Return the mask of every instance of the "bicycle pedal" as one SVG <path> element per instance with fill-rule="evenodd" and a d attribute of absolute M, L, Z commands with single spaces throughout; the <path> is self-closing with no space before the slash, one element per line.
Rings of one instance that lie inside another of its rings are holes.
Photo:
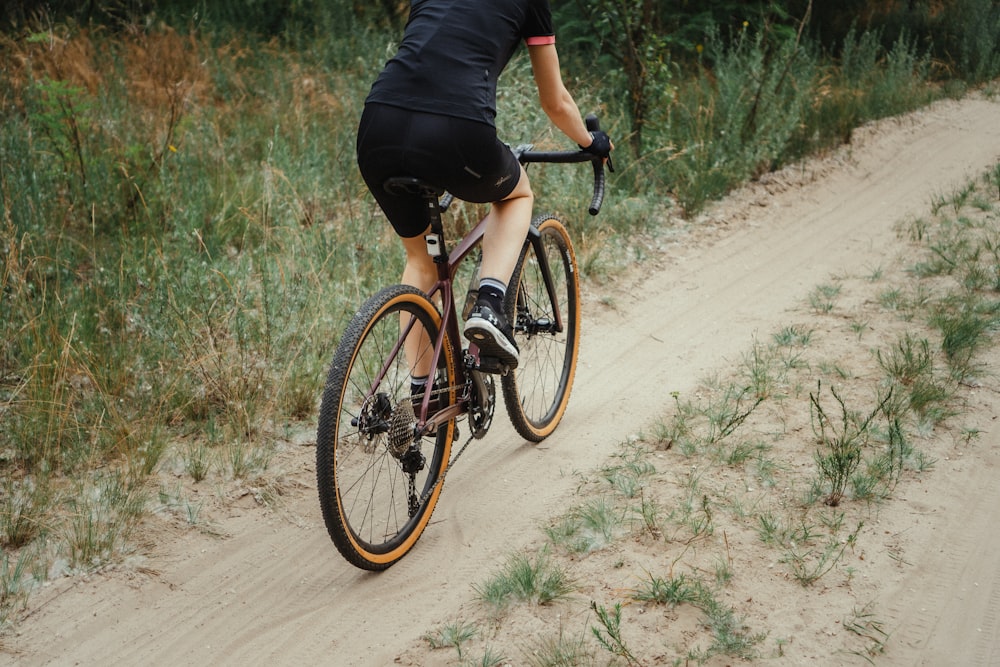
<path fill-rule="evenodd" d="M 476 370 L 485 373 L 502 375 L 506 375 L 509 371 L 509 366 L 497 358 L 491 357 L 480 357 Z"/>

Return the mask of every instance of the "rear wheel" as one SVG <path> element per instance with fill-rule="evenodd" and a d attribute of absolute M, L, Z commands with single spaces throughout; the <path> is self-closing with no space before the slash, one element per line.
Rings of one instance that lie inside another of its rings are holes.
<path fill-rule="evenodd" d="M 519 349 L 519 366 L 503 377 L 501 382 L 506 406 L 511 422 L 518 433 L 528 441 L 539 442 L 554 431 L 565 412 L 574 379 L 579 346 L 580 296 L 576 257 L 567 231 L 560 219 L 550 216 L 541 216 L 532 223 L 539 233 L 539 238 L 526 244 L 513 274 L 511 285 L 517 289 L 508 289 L 505 310 L 514 330 L 514 337 Z"/>
<path fill-rule="evenodd" d="M 456 429 L 452 419 L 414 443 L 415 416 L 410 391 L 410 367 L 402 344 L 408 333 L 424 342 L 416 356 L 431 353 L 426 342 L 434 340 L 441 325 L 440 315 L 425 295 L 415 288 L 399 285 L 384 289 L 364 303 L 347 328 L 335 354 L 323 393 L 317 435 L 317 476 L 320 505 L 330 537 L 342 555 L 355 566 L 369 570 L 384 570 L 404 556 L 414 545 L 430 519 L 442 488 L 439 482 L 447 466 Z M 456 369 L 451 346 L 446 339 L 434 380 L 441 401 L 454 401 Z"/>

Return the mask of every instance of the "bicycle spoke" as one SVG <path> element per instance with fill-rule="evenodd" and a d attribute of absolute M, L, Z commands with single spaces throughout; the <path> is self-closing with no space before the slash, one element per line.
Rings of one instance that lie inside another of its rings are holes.
<path fill-rule="evenodd" d="M 410 400 L 410 374 L 401 343 L 409 335 L 436 336 L 438 317 L 427 297 L 413 288 L 398 286 L 381 291 L 358 311 L 335 356 L 325 390 L 317 438 L 317 475 L 320 499 L 329 533 L 341 553 L 355 565 L 368 569 L 384 569 L 403 556 L 426 525 L 436 500 L 437 481 L 447 463 L 454 430 L 453 421 L 443 424 L 414 447 L 411 434 L 416 423 Z M 447 387 L 454 384 L 454 364 L 450 346 L 445 348 L 443 382 Z"/>
<path fill-rule="evenodd" d="M 512 423 L 519 434 L 531 441 L 540 441 L 552 432 L 560 420 L 567 404 L 574 374 L 578 350 L 579 290 L 575 261 L 570 242 L 563 226 L 556 218 L 547 217 L 538 224 L 539 242 L 527 245 L 516 270 L 517 297 L 509 306 L 517 308 L 515 339 L 519 345 L 521 361 L 515 372 L 502 380 L 505 401 Z M 555 330 L 561 322 L 561 330 Z"/>

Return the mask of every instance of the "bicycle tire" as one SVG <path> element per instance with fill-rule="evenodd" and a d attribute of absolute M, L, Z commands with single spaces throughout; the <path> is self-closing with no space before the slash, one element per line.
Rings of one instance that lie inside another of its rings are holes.
<path fill-rule="evenodd" d="M 540 442 L 554 431 L 565 413 L 575 375 L 579 349 L 580 305 L 579 276 L 575 253 L 567 231 L 561 220 L 550 215 L 536 217 L 532 224 L 539 232 L 542 250 L 550 268 L 563 327 L 561 331 L 554 331 L 555 316 L 534 246 L 530 241 L 524 246 L 510 282 L 518 288 L 508 290 L 505 305 L 506 314 L 514 329 L 514 337 L 519 349 L 519 363 L 516 369 L 502 377 L 501 383 L 508 416 L 516 431 L 529 442 Z"/>
<path fill-rule="evenodd" d="M 412 475 L 404 470 L 409 462 L 421 460 L 408 452 L 414 434 L 409 369 L 400 341 L 403 324 L 415 318 L 433 342 L 441 326 L 440 313 L 424 293 L 410 286 L 398 285 L 383 289 L 365 302 L 348 326 L 334 356 L 322 396 L 317 433 L 317 487 L 323 517 L 331 539 L 345 559 L 361 569 L 377 571 L 390 567 L 412 548 L 427 525 L 438 499 L 456 431 L 454 419 L 443 424 L 421 441 L 422 467 Z M 435 380 L 449 402 L 455 399 L 456 365 L 450 342 L 446 338 Z M 422 453 L 433 446 L 428 456 Z"/>

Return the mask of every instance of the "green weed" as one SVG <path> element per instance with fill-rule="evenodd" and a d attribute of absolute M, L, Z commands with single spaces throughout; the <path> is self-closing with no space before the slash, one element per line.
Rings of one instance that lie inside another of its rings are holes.
<path fill-rule="evenodd" d="M 768 397 L 755 391 L 753 387 L 738 389 L 734 386 L 729 386 L 717 399 L 713 398 L 709 402 L 704 411 L 709 423 L 708 444 L 717 443 L 733 433 L 754 411 Z"/>
<path fill-rule="evenodd" d="M 4 549 L 17 550 L 26 546 L 45 533 L 50 510 L 58 500 L 47 476 L 25 478 L 20 480 L 9 477 L 3 480 L 0 490 L 0 544 Z"/>
<path fill-rule="evenodd" d="M 605 497 L 599 497 L 588 501 L 575 508 L 546 530 L 547 535 L 552 543 L 574 553 L 588 553 L 602 548 L 610 544 L 623 525 L 624 513 Z M 651 521 L 655 518 L 651 516 L 647 518 Z"/>
<path fill-rule="evenodd" d="M 478 630 L 474 624 L 466 622 L 459 622 L 452 624 L 448 624 L 440 628 L 436 632 L 424 634 L 424 638 L 432 649 L 452 647 L 456 650 L 459 660 L 463 659 L 463 646 L 478 634 Z"/>
<path fill-rule="evenodd" d="M 808 296 L 809 305 L 816 313 L 825 314 L 833 310 L 836 297 L 840 294 L 841 288 L 839 285 L 829 284 L 822 284 L 814 288 Z"/>
<path fill-rule="evenodd" d="M 641 492 L 646 479 L 655 474 L 655 468 L 648 459 L 648 453 L 637 447 L 631 446 L 620 453 L 616 457 L 620 462 L 607 466 L 602 470 L 602 474 L 616 492 L 626 498 L 636 498 Z"/>
<path fill-rule="evenodd" d="M 706 591 L 700 581 L 690 579 L 683 574 L 665 579 L 649 574 L 646 582 L 635 590 L 632 595 L 633 599 L 641 601 L 674 606 L 682 604 L 696 604 L 706 599 Z"/>
<path fill-rule="evenodd" d="M 609 610 L 605 607 L 592 601 L 591 608 L 596 614 L 599 626 L 591 626 L 593 635 L 604 649 L 613 655 L 622 658 L 630 665 L 641 664 L 629 650 L 622 635 L 621 620 L 621 603 L 615 603 L 613 609 Z"/>
<path fill-rule="evenodd" d="M 4 549 L 0 554 L 0 630 L 5 629 L 16 614 L 26 608 L 32 586 L 30 581 L 29 570 L 34 555 L 25 550 L 15 554 Z"/>
<path fill-rule="evenodd" d="M 708 595 L 699 605 L 705 615 L 705 621 L 712 634 L 712 643 L 705 649 L 690 651 L 689 656 L 699 662 L 704 662 L 716 655 L 725 655 L 747 660 L 753 660 L 757 658 L 756 646 L 766 639 L 767 632 L 752 633 L 742 618 L 738 617 L 733 609 L 719 602 L 715 595 Z"/>
<path fill-rule="evenodd" d="M 926 338 L 916 339 L 907 332 L 888 352 L 884 353 L 879 349 L 876 353 L 878 363 L 887 374 L 896 381 L 904 385 L 912 385 L 917 379 L 931 375 L 933 370 L 933 361 L 930 349 L 930 343 Z"/>
<path fill-rule="evenodd" d="M 824 503 L 836 507 L 842 500 L 849 481 L 862 460 L 863 451 L 872 437 L 873 420 L 883 411 L 892 394 L 891 390 L 882 398 L 877 406 L 865 416 L 850 412 L 836 390 L 831 388 L 831 393 L 840 408 L 839 420 L 835 422 L 827 413 L 820 400 L 819 383 L 816 394 L 810 393 L 811 414 L 813 430 L 819 441 L 819 449 L 815 456 L 821 479 L 828 488 Z"/>
<path fill-rule="evenodd" d="M 87 570 L 113 561 L 131 548 L 130 539 L 139 520 L 145 512 L 146 496 L 142 488 L 118 473 L 111 473 L 97 477 L 94 486 L 86 485 L 71 503 L 72 514 L 67 526 L 66 545 L 68 559 L 71 567 Z"/>
<path fill-rule="evenodd" d="M 785 327 L 773 335 L 772 338 L 775 344 L 781 347 L 789 347 L 798 346 L 803 347 L 808 346 L 812 339 L 812 331 L 801 326 L 797 325 L 793 325 Z"/>
<path fill-rule="evenodd" d="M 593 653 L 587 645 L 583 636 L 571 637 L 566 635 L 561 626 L 557 636 L 543 636 L 536 642 L 527 647 L 526 652 L 527 662 L 534 667 L 571 667 L 592 664 L 594 659 Z"/>
<path fill-rule="evenodd" d="M 977 370 L 972 362 L 977 351 L 985 344 L 988 335 L 998 324 L 998 304 L 980 302 L 966 298 L 953 298 L 943 301 L 931 318 L 931 323 L 942 332 L 942 348 L 954 379 L 964 381 L 975 377 Z"/>
<path fill-rule="evenodd" d="M 862 651 L 854 651 L 853 653 L 860 656 L 870 664 L 874 664 L 874 658 L 885 653 L 886 643 L 890 636 L 883 622 L 877 619 L 872 612 L 873 603 L 868 603 L 861 609 L 854 609 L 851 617 L 843 620 L 843 627 L 856 635 L 864 641 L 866 645 Z"/>
<path fill-rule="evenodd" d="M 534 557 L 524 554 L 517 554 L 510 556 L 499 573 L 492 576 L 483 585 L 474 585 L 473 588 L 481 600 L 495 610 L 501 610 L 514 601 L 540 605 L 544 605 L 567 596 L 575 590 L 575 586 L 568 576 L 564 569 L 553 563 L 544 552 L 539 552 Z"/>

